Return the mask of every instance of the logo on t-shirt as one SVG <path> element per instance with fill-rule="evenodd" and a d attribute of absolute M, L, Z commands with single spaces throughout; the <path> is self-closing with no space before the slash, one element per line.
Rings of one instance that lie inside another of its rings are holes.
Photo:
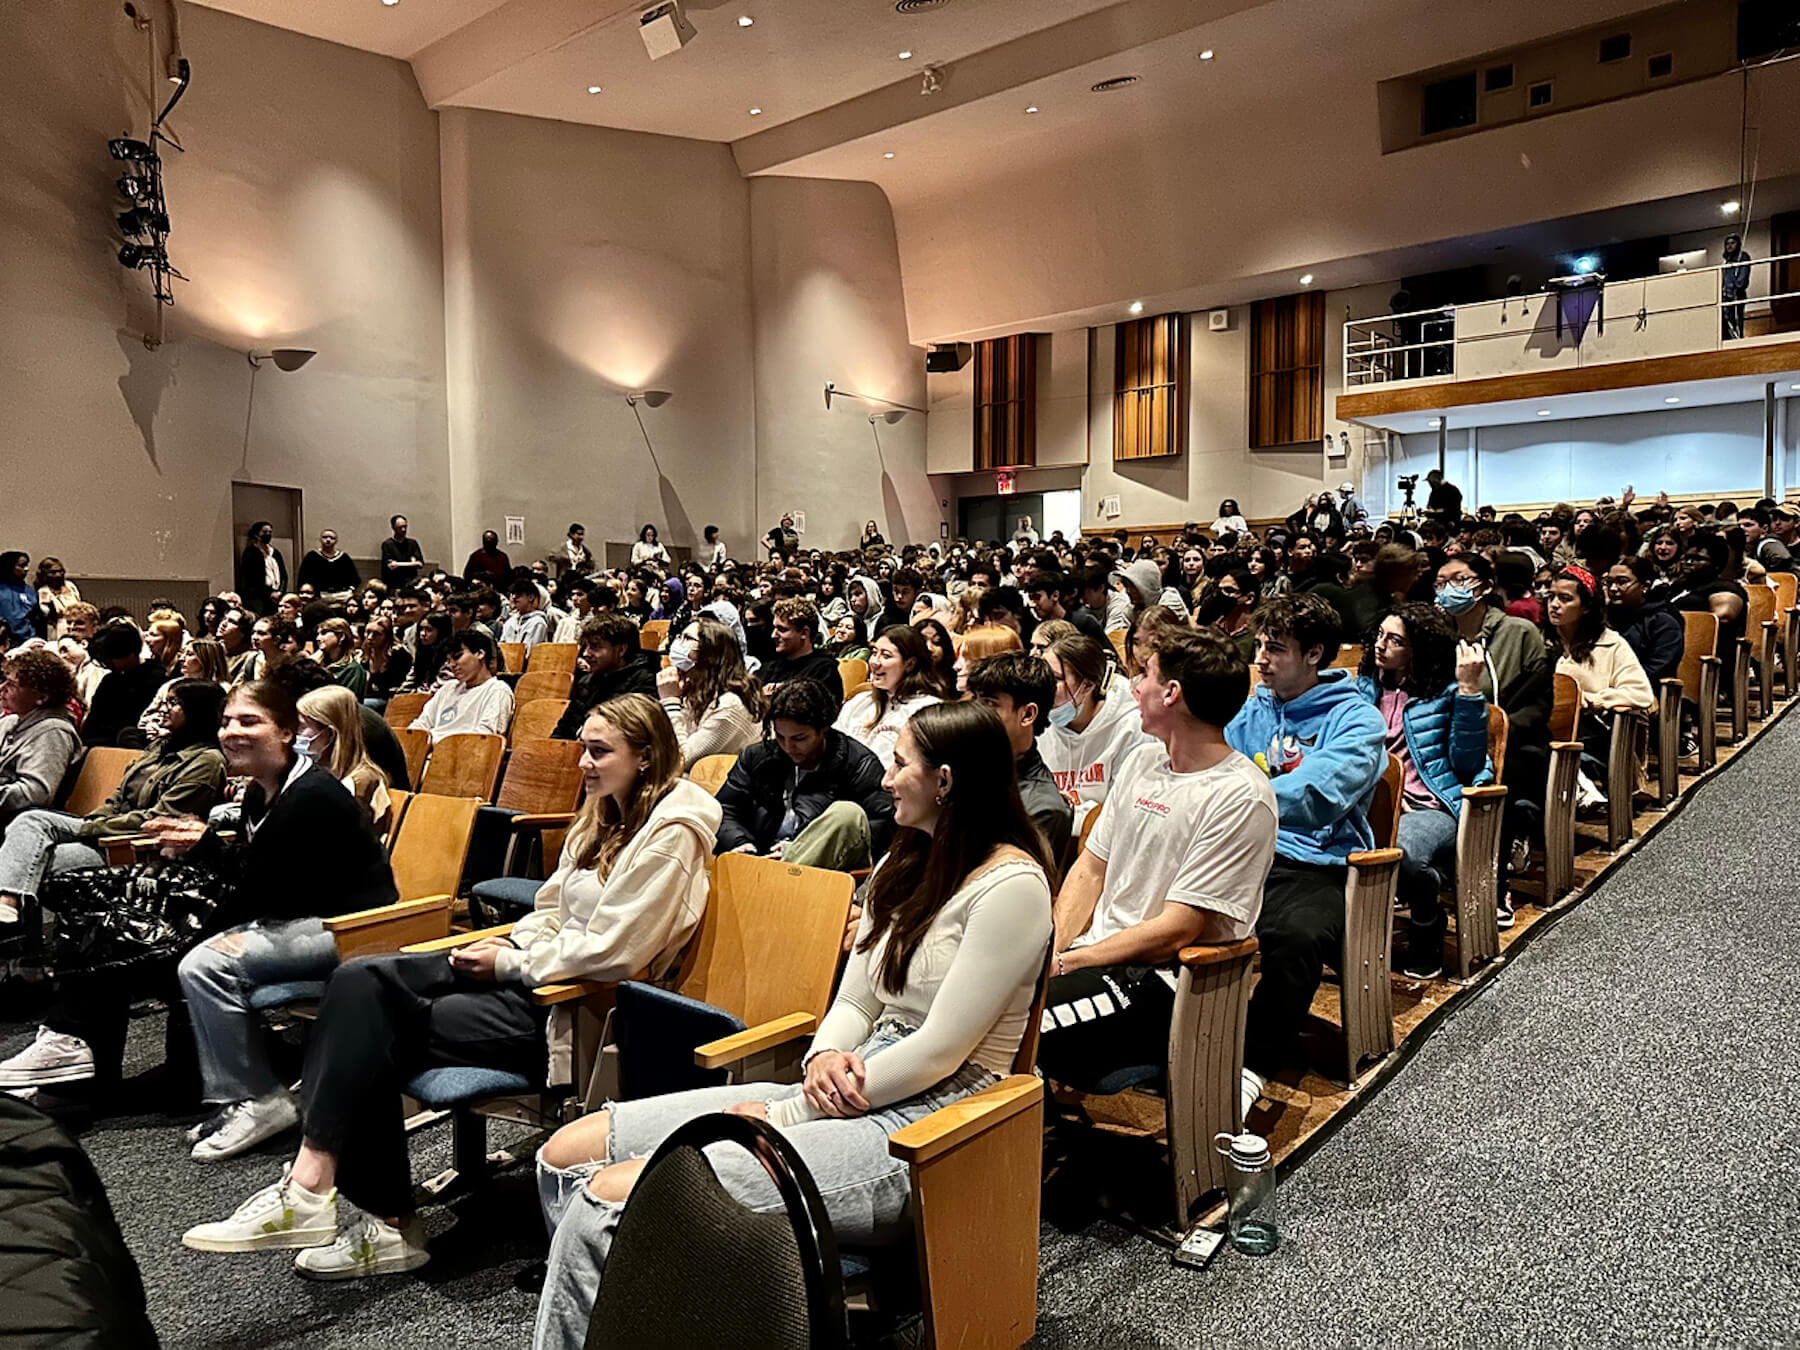
<path fill-rule="evenodd" d="M 1152 797 L 1140 796 L 1135 801 L 1134 805 L 1139 809 L 1157 816 L 1166 818 L 1171 813 L 1171 806 Z"/>

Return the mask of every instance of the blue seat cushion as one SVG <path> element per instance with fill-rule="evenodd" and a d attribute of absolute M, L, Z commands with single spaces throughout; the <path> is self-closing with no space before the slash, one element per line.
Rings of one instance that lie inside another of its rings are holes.
<path fill-rule="evenodd" d="M 325 987 L 325 980 L 301 980 L 259 986 L 250 994 L 249 1007 L 255 1011 L 269 1011 L 297 1004 L 317 1003 L 322 997 Z"/>
<path fill-rule="evenodd" d="M 536 1085 L 523 1075 L 502 1070 L 464 1066 L 444 1066 L 424 1070 L 413 1078 L 405 1088 L 407 1094 L 430 1107 L 444 1109 L 491 1097 L 527 1094 L 538 1090 Z"/>
<path fill-rule="evenodd" d="M 1089 1089 L 1092 1093 L 1102 1095 L 1118 1093 L 1136 1087 L 1160 1082 L 1165 1069 L 1160 1065 L 1136 1065 L 1117 1069 L 1103 1076 Z"/>
<path fill-rule="evenodd" d="M 735 1015 L 708 1004 L 647 983 L 629 981 L 619 986 L 612 1023 L 618 1054 L 620 1099 L 634 1100 L 702 1087 L 723 1085 L 727 1080 L 725 1070 L 702 1070 L 694 1064 L 695 1047 L 746 1029 L 745 1023 Z"/>
<path fill-rule="evenodd" d="M 520 911 L 515 917 L 520 917 L 534 908 L 537 892 L 544 883 L 540 880 L 520 877 L 500 876 L 477 882 L 472 889 L 472 895 L 495 909 Z"/>
<path fill-rule="evenodd" d="M 862 1251 L 840 1247 L 839 1251 L 840 1265 L 843 1279 L 847 1282 L 862 1280 L 869 1276 L 872 1268 L 868 1256 Z"/>

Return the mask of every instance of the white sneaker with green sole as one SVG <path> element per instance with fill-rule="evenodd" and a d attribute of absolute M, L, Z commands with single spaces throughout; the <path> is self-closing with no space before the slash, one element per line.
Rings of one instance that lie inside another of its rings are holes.
<path fill-rule="evenodd" d="M 337 1234 L 337 1193 L 334 1187 L 327 1195 L 316 1195 L 292 1181 L 290 1164 L 284 1166 L 281 1180 L 252 1194 L 228 1219 L 192 1227 L 181 1237 L 184 1245 L 196 1251 L 230 1253 L 317 1247 L 332 1243 Z"/>
<path fill-rule="evenodd" d="M 332 1244 L 297 1252 L 294 1264 L 298 1274 L 317 1280 L 343 1280 L 402 1273 L 423 1267 L 429 1260 L 422 1226 L 415 1216 L 399 1228 L 371 1216 L 364 1216 L 360 1222 L 346 1228 Z"/>

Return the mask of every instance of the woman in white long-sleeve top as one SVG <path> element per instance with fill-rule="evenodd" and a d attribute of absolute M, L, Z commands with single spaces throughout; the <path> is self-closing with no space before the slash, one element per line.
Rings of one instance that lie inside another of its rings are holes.
<path fill-rule="evenodd" d="M 1040 839 L 1020 801 L 1008 740 L 997 716 L 982 704 L 955 703 L 921 708 L 902 732 L 885 779 L 899 828 L 892 850 L 878 869 L 840 989 L 806 1057 L 803 1085 L 743 1084 L 620 1103 L 562 1128 L 539 1154 L 540 1191 L 555 1235 L 533 1344 L 540 1350 L 571 1350 L 582 1346 L 619 1215 L 647 1156 L 677 1127 L 698 1116 L 723 1110 L 765 1118 L 785 1132 L 817 1182 L 839 1241 L 853 1246 L 892 1242 L 904 1233 L 910 1192 L 906 1166 L 888 1155 L 888 1134 L 996 1081 L 1010 1070 L 1026 1026 L 1051 931 L 1051 898 Z M 753 1158 L 727 1153 L 713 1161 L 721 1181 L 741 1202 L 762 1212 L 782 1207 L 774 1185 Z"/>
<path fill-rule="evenodd" d="M 681 751 L 684 771 L 708 755 L 733 754 L 759 740 L 767 702 L 757 678 L 748 671 L 740 644 L 727 624 L 705 613 L 690 622 L 670 644 L 670 665 L 662 669 L 657 678 L 657 694 L 674 728 Z"/>
<path fill-rule="evenodd" d="M 279 1181 L 253 1194 L 230 1218 L 188 1230 L 183 1244 L 200 1251 L 227 1252 L 296 1248 L 298 1273 L 322 1280 L 410 1271 L 429 1259 L 416 1218 L 400 1103 L 401 1087 L 422 1069 L 441 1066 L 489 1067 L 551 1085 L 570 1081 L 572 1023 L 560 1007 L 548 1021 L 529 996 L 536 984 L 580 980 L 619 982 L 647 968 L 655 979 L 667 972 L 697 927 L 707 901 L 707 871 L 722 813 L 715 800 L 686 780 L 669 722 L 650 698 L 632 693 L 600 705 L 581 727 L 582 767 L 588 792 L 555 871 L 538 891 L 535 909 L 503 938 L 490 937 L 446 953 L 378 956 L 349 961 L 332 972 L 309 1044 L 303 1083 L 303 1147 Z M 338 1188 L 363 1211 L 362 1221 L 340 1231 L 337 1220 Z"/>

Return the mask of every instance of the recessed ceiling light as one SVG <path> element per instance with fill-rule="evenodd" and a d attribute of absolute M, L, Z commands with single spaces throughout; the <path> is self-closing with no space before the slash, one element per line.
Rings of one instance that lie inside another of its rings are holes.
<path fill-rule="evenodd" d="M 738 27 L 745 28 L 752 26 L 755 21 L 750 15 L 740 15 L 737 20 Z"/>
<path fill-rule="evenodd" d="M 1210 61 L 1214 59 L 1215 53 L 1213 49 L 1210 48 L 1202 50 L 1199 54 L 1200 61 Z"/>
<path fill-rule="evenodd" d="M 887 160 L 891 160 L 895 158 L 895 152 L 884 152 L 883 158 Z"/>
<path fill-rule="evenodd" d="M 903 50 L 898 53 L 898 59 L 903 61 L 912 59 L 914 53 L 910 50 Z"/>
<path fill-rule="evenodd" d="M 1305 273 L 1299 279 L 1299 283 L 1303 286 L 1309 286 L 1313 283 L 1314 277 L 1312 273 Z"/>
<path fill-rule="evenodd" d="M 1026 114 L 1036 114 L 1039 112 L 1039 108 L 1035 105 L 1030 105 L 1024 110 Z"/>
<path fill-rule="evenodd" d="M 598 85 L 591 85 L 586 88 L 589 95 L 596 95 L 602 93 L 602 87 Z"/>
<path fill-rule="evenodd" d="M 1673 405 L 1678 404 L 1682 401 L 1679 396 L 1669 396 L 1664 399 L 1665 404 Z"/>
<path fill-rule="evenodd" d="M 1722 203 L 1720 209 L 1722 214 L 1729 216 L 1737 214 L 1741 208 L 1741 204 L 1738 200 L 1734 199 Z"/>
<path fill-rule="evenodd" d="M 1434 428 L 1439 426 L 1442 420 L 1438 418 L 1433 418 L 1428 420 L 1427 425 Z"/>
<path fill-rule="evenodd" d="M 1129 312 L 1135 315 L 1141 313 L 1144 307 L 1142 301 L 1133 301 L 1129 307 Z"/>
<path fill-rule="evenodd" d="M 1553 411 L 1549 409 L 1541 409 L 1536 412 L 1537 417 L 1548 417 L 1553 415 Z"/>
<path fill-rule="evenodd" d="M 756 116 L 761 115 L 763 110 L 759 107 L 752 107 L 748 110 L 750 116 Z"/>
<path fill-rule="evenodd" d="M 383 5 L 387 7 L 391 7 L 398 4 L 400 0 L 382 0 Z"/>

